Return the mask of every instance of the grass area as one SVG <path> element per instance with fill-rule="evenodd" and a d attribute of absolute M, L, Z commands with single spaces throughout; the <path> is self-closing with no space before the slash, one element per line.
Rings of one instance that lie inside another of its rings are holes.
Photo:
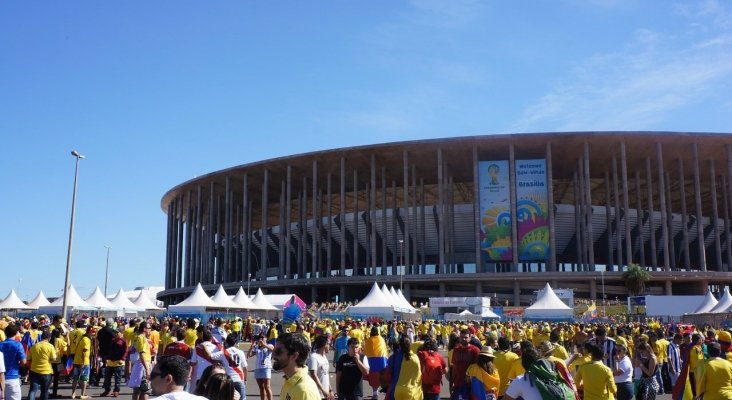
<path fill-rule="evenodd" d="M 606 305 L 605 308 L 605 312 L 607 316 L 620 315 L 627 315 L 627 305 Z M 590 307 L 586 305 L 576 306 L 574 309 L 574 314 L 577 316 L 582 314 L 587 311 L 588 307 Z M 603 316 L 603 308 L 602 304 L 597 306 L 598 315 Z"/>

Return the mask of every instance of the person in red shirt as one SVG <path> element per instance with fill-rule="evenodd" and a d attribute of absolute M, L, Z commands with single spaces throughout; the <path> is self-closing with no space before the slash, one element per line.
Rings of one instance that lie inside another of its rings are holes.
<path fill-rule="evenodd" d="M 163 356 L 167 356 L 178 355 L 182 357 L 188 361 L 190 361 L 192 356 L 192 351 L 191 347 L 187 345 L 184 341 L 186 334 L 185 329 L 179 329 L 175 331 L 175 336 L 177 341 L 169 344 L 166 346 L 163 352 Z"/>
<path fill-rule="evenodd" d="M 471 333 L 467 328 L 460 331 L 460 337 L 459 342 L 453 350 L 452 357 L 450 361 L 450 367 L 452 378 L 451 384 L 453 389 L 452 394 L 452 399 L 467 399 L 470 392 L 468 383 L 466 381 L 466 372 L 470 364 L 477 362 L 478 354 L 480 353 L 480 349 L 470 343 L 471 337 Z"/>

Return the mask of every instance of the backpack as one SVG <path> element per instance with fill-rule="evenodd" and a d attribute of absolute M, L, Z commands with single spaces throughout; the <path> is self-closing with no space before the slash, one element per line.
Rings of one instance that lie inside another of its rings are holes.
<path fill-rule="evenodd" d="M 575 393 L 571 386 L 566 382 L 556 369 L 553 363 L 547 360 L 542 359 L 537 361 L 531 366 L 527 372 L 531 380 L 536 386 L 543 400 L 554 400 L 558 399 L 571 400 L 576 400 L 577 398 Z"/>
<path fill-rule="evenodd" d="M 422 384 L 430 386 L 435 385 L 441 385 L 443 374 L 442 361 L 440 356 L 437 352 L 421 351 L 420 357 L 423 362 L 422 365 Z"/>

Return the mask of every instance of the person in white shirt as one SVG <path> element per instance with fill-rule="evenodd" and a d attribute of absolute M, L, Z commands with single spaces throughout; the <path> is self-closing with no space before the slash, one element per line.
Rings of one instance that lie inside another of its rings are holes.
<path fill-rule="evenodd" d="M 330 385 L 329 373 L 330 365 L 327 356 L 330 350 L 330 346 L 327 337 L 323 336 L 318 336 L 314 342 L 314 346 L 315 351 L 310 354 L 308 361 L 308 367 L 309 373 L 319 390 L 322 399 L 333 400 L 335 397 Z"/>
<path fill-rule="evenodd" d="M 628 356 L 626 347 L 622 345 L 616 345 L 616 358 L 613 369 L 614 381 L 617 388 L 617 400 L 632 400 L 634 395 L 633 376 L 633 368 L 631 360 Z"/>
<path fill-rule="evenodd" d="M 512 380 L 503 397 L 503 400 L 514 400 L 520 397 L 524 400 L 542 400 L 541 394 L 536 386 L 526 374 L 518 376 Z M 528 370 L 540 357 L 537 351 L 533 346 L 524 350 L 521 357 L 521 363 L 525 370 Z"/>
<path fill-rule="evenodd" d="M 682 362 L 680 350 L 680 345 L 682 341 L 682 335 L 677 333 L 673 337 L 672 343 L 669 344 L 667 350 L 667 360 L 671 385 L 674 386 L 681 372 Z"/>
<path fill-rule="evenodd" d="M 238 393 L 241 400 L 246 400 L 246 385 L 247 363 L 245 354 L 236 347 L 236 339 L 233 335 L 226 337 L 225 344 L 225 350 L 217 351 L 212 354 L 212 359 L 219 361 L 223 364 L 227 374 L 231 379 L 234 384 L 235 389 Z"/>
<path fill-rule="evenodd" d="M 188 361 L 179 355 L 159 357 L 150 374 L 150 383 L 153 394 L 157 396 L 153 399 L 168 400 L 206 400 L 206 397 L 197 396 L 184 391 L 184 386 L 189 378 Z"/>
<path fill-rule="evenodd" d="M 271 378 L 272 364 L 272 354 L 274 349 L 273 345 L 266 343 L 264 336 L 261 334 L 257 336 L 248 353 L 248 357 L 256 356 L 255 373 L 254 373 L 259 389 L 261 400 L 272 400 Z"/>
<path fill-rule="evenodd" d="M 192 378 L 188 389 L 190 393 L 194 393 L 196 389 L 197 383 L 206 368 L 211 364 L 210 360 L 213 353 L 217 351 L 217 347 L 211 342 L 212 336 L 211 332 L 207 329 L 203 327 L 197 328 L 198 336 L 202 341 L 201 343 L 195 346 L 190 362 L 192 370 L 191 375 Z"/>

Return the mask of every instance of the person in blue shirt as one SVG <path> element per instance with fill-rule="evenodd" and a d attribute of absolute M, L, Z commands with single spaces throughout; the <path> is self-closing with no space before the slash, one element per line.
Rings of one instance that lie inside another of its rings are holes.
<path fill-rule="evenodd" d="M 15 339 L 18 332 L 18 327 L 13 324 L 9 324 L 5 329 L 6 340 L 0 343 L 0 350 L 3 354 L 5 369 L 5 391 L 4 395 L 5 400 L 21 400 L 21 388 L 19 368 L 20 364 L 26 362 L 26 357 L 25 352 L 20 342 Z"/>
<path fill-rule="evenodd" d="M 341 355 L 348 353 L 348 347 L 347 342 L 349 338 L 348 336 L 347 329 L 343 328 L 341 331 L 339 337 L 335 340 L 334 349 L 334 364 L 336 364 Z"/>

